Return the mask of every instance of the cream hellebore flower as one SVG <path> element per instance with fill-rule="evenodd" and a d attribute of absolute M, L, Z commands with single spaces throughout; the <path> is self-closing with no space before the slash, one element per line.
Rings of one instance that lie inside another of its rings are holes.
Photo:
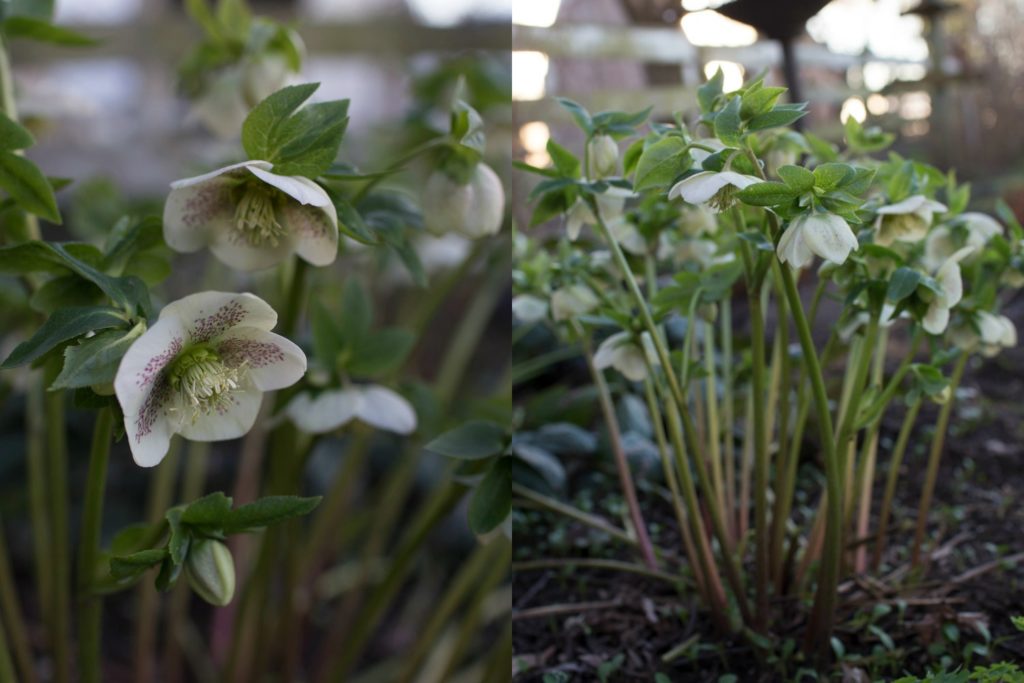
<path fill-rule="evenodd" d="M 189 114 L 189 118 L 198 120 L 217 136 L 223 139 L 237 138 L 240 130 L 252 107 L 270 95 L 287 85 L 293 74 L 284 55 L 271 53 L 257 56 L 219 70 L 201 94 L 195 101 Z M 293 39 L 299 38 L 293 33 Z"/>
<path fill-rule="evenodd" d="M 613 367 L 631 381 L 642 381 L 647 375 L 648 369 L 646 357 L 653 364 L 658 364 L 658 360 L 653 348 L 653 344 L 648 333 L 642 333 L 639 345 L 630 332 L 619 332 L 608 337 L 599 346 L 594 355 L 594 366 L 599 370 Z"/>
<path fill-rule="evenodd" d="M 417 416 L 411 404 L 398 393 L 384 386 L 370 384 L 325 390 L 315 396 L 307 392 L 298 394 L 287 406 L 286 413 L 298 428 L 310 434 L 320 434 L 333 431 L 356 419 L 379 429 L 404 435 L 412 433 L 417 428 Z"/>
<path fill-rule="evenodd" d="M 197 293 L 164 306 L 156 323 L 131 345 L 121 362 L 113 385 L 123 412 L 126 432 L 134 461 L 142 467 L 154 466 L 164 458 L 173 433 L 195 441 L 216 441 L 238 438 L 250 430 L 259 412 L 263 392 L 284 388 L 297 382 L 306 371 L 306 358 L 301 349 L 287 339 L 271 332 L 277 321 L 277 313 L 263 300 L 249 293 L 237 294 L 210 291 Z"/>
<path fill-rule="evenodd" d="M 1017 333 L 1016 328 L 1012 321 L 1005 316 L 993 314 L 986 311 L 979 311 L 976 318 L 977 331 L 967 326 L 954 330 L 951 336 L 953 343 L 964 351 L 971 352 L 978 351 L 986 357 L 992 357 L 996 355 L 1004 348 L 1011 348 L 1017 345 Z"/>
<path fill-rule="evenodd" d="M 956 218 L 955 222 L 963 225 L 966 231 L 965 246 L 971 246 L 980 251 L 994 236 L 1002 234 L 1003 228 L 996 220 L 985 214 L 978 212 L 965 212 Z M 926 239 L 923 261 L 926 267 L 933 270 L 939 267 L 957 248 L 953 229 L 949 226 L 943 225 L 937 227 L 929 232 Z"/>
<path fill-rule="evenodd" d="M 607 134 L 600 134 L 592 138 L 587 144 L 588 164 L 588 175 L 593 178 L 601 178 L 614 175 L 616 171 L 619 157 L 619 149 L 615 140 Z"/>
<path fill-rule="evenodd" d="M 176 251 L 190 253 L 207 246 L 220 261 L 238 270 L 256 270 L 271 267 L 294 253 L 313 265 L 324 266 L 333 262 L 337 256 L 338 230 L 336 210 L 328 194 L 313 181 L 301 176 L 286 176 L 272 173 L 273 163 L 256 160 L 230 165 L 206 174 L 173 182 L 164 208 L 163 227 L 165 242 Z"/>
<path fill-rule="evenodd" d="M 714 235 L 718 229 L 718 223 L 715 213 L 702 204 L 697 206 L 682 206 L 680 212 L 680 226 L 683 233 L 691 237 L 695 237 L 702 234 Z"/>
<path fill-rule="evenodd" d="M 661 260 L 671 260 L 676 266 L 691 262 L 699 264 L 703 269 L 714 263 L 718 247 L 717 243 L 712 240 L 700 238 L 677 238 L 671 237 L 665 232 L 661 232 L 657 256 Z"/>
<path fill-rule="evenodd" d="M 950 310 L 959 303 L 963 295 L 963 284 L 959 263 L 976 249 L 972 246 L 967 246 L 957 251 L 948 258 L 935 273 L 935 279 L 940 289 L 939 293 L 930 292 L 933 296 L 922 322 L 924 329 L 931 334 L 940 334 L 945 331 L 950 319 Z"/>
<path fill-rule="evenodd" d="M 599 302 L 597 297 L 587 286 L 580 284 L 574 284 L 555 290 L 551 297 L 551 307 L 552 317 L 556 322 L 573 318 L 586 314 L 596 308 Z"/>
<path fill-rule="evenodd" d="M 882 246 L 890 246 L 894 241 L 916 242 L 925 237 L 931 224 L 934 213 L 947 211 L 947 206 L 921 195 L 914 195 L 895 204 L 878 209 L 875 227 L 876 232 L 874 242 Z"/>
<path fill-rule="evenodd" d="M 784 232 L 777 246 L 777 253 L 779 260 L 796 268 L 801 268 L 811 264 L 815 255 L 837 264 L 843 264 L 850 254 L 858 248 L 858 240 L 846 221 L 839 216 L 829 213 L 811 213 L 800 215 L 792 221 Z"/>
<path fill-rule="evenodd" d="M 622 216 L 624 212 L 626 200 L 633 195 L 630 190 L 610 185 L 605 192 L 595 195 L 599 213 L 606 225 L 610 226 Z M 587 202 L 580 197 L 566 213 L 566 233 L 571 242 L 577 240 L 584 225 L 597 225 L 597 220 Z"/>
<path fill-rule="evenodd" d="M 481 162 L 476 165 L 468 182 L 462 185 L 439 168 L 435 170 L 429 176 L 425 185 L 422 200 L 424 227 L 435 236 L 441 236 L 453 232 L 470 239 L 478 239 L 499 232 L 504 218 L 505 196 L 500 178 L 490 167 Z"/>
<path fill-rule="evenodd" d="M 668 199 L 680 197 L 686 202 L 696 205 L 707 205 L 713 212 L 718 213 L 730 208 L 735 202 L 735 195 L 738 191 L 761 181 L 759 178 L 730 171 L 713 172 L 709 171 L 701 171 L 680 181 L 669 190 Z"/>
<path fill-rule="evenodd" d="M 528 294 L 522 294 L 514 296 L 511 303 L 513 317 L 517 320 L 526 324 L 537 322 L 544 319 L 548 313 L 549 307 L 547 302 L 536 296 Z"/>

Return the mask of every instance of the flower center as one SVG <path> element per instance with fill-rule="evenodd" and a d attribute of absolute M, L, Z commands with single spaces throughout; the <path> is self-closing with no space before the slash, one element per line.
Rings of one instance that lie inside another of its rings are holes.
<path fill-rule="evenodd" d="M 245 366 L 232 368 L 224 364 L 216 352 L 205 346 L 197 346 L 185 352 L 177 358 L 169 370 L 169 382 L 172 389 L 179 395 L 182 409 L 192 411 L 190 416 L 193 423 L 200 415 L 221 412 L 231 403 L 230 394 L 239 387 L 244 372 Z"/>
<path fill-rule="evenodd" d="M 738 188 L 728 183 L 715 193 L 708 202 L 711 207 L 718 212 L 724 212 L 733 206 L 735 202 L 735 198 Z"/>
<path fill-rule="evenodd" d="M 242 195 L 236 206 L 234 220 L 236 237 L 254 247 L 268 245 L 277 247 L 286 230 L 277 219 L 275 207 L 276 201 L 276 191 L 262 183 L 249 183 L 244 186 Z"/>

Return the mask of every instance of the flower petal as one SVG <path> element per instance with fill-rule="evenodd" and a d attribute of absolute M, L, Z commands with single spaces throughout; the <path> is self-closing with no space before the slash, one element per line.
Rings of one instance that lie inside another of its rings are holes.
<path fill-rule="evenodd" d="M 294 238 L 289 234 L 284 236 L 277 245 L 267 244 L 259 246 L 250 245 L 231 230 L 222 230 L 215 233 L 209 247 L 216 258 L 226 265 L 234 269 L 245 271 L 262 270 L 276 265 L 290 256 L 294 250 Z"/>
<path fill-rule="evenodd" d="M 260 391 L 278 390 L 295 384 L 306 372 L 307 360 L 302 350 L 288 339 L 263 329 L 246 327 L 235 327 L 217 340 L 215 349 L 225 364 L 231 367 L 238 367 L 244 364 L 246 368 L 246 374 Z"/>
<path fill-rule="evenodd" d="M 929 201 L 924 195 L 914 195 L 894 204 L 879 208 L 876 213 L 886 215 L 895 215 L 913 213 L 921 209 Z M 944 205 L 941 209 L 945 210 Z"/>
<path fill-rule="evenodd" d="M 257 166 L 249 166 L 248 170 L 266 183 L 282 191 L 301 203 L 321 207 L 332 204 L 330 197 L 318 184 L 307 178 L 300 176 L 287 176 L 276 174 Z"/>
<path fill-rule="evenodd" d="M 180 321 L 174 316 L 160 319 L 131 345 L 121 361 L 114 382 L 114 388 L 124 416 L 125 428 L 132 454 L 137 464 L 146 467 L 156 465 L 166 453 L 173 430 L 168 410 L 172 407 L 173 396 L 162 372 L 183 348 L 187 333 Z"/>
<path fill-rule="evenodd" d="M 822 258 L 838 264 L 844 263 L 852 250 L 858 247 L 857 238 L 845 220 L 833 214 L 817 214 L 807 217 L 804 222 L 802 232 L 803 239 L 810 250 Z"/>
<path fill-rule="evenodd" d="M 703 204 L 709 200 L 723 187 L 730 181 L 720 173 L 703 171 L 684 179 L 671 188 L 668 197 L 671 199 L 678 196 L 690 204 Z"/>
<path fill-rule="evenodd" d="M 334 262 L 337 256 L 339 236 L 336 209 L 332 203 L 322 207 L 289 203 L 281 209 L 282 220 L 293 236 L 296 254 L 314 266 L 325 266 Z"/>
<path fill-rule="evenodd" d="M 364 422 L 380 429 L 400 434 L 408 434 L 414 432 L 417 426 L 417 416 L 411 404 L 403 397 L 395 391 L 379 385 L 369 385 L 361 388 L 362 401 L 357 410 L 357 416 Z"/>
<path fill-rule="evenodd" d="M 779 260 L 784 263 L 788 263 L 792 268 L 802 268 L 813 262 L 814 254 L 805 242 L 803 234 L 803 222 L 799 218 L 790 223 L 789 227 L 784 231 L 780 239 L 776 250 Z"/>
<path fill-rule="evenodd" d="M 619 350 L 622 345 L 628 342 L 630 335 L 626 332 L 620 332 L 611 335 L 601 342 L 596 351 L 593 358 L 594 365 L 599 371 L 615 365 L 617 355 Z"/>
<path fill-rule="evenodd" d="M 725 179 L 727 183 L 732 185 L 740 189 L 743 189 L 757 183 L 761 182 L 760 178 L 731 171 L 723 171 L 718 174 L 721 178 Z"/>
<path fill-rule="evenodd" d="M 1003 226 L 993 218 L 986 214 L 978 212 L 966 212 L 957 217 L 964 222 L 968 231 L 968 243 L 980 247 L 987 243 L 993 237 L 1003 233 Z"/>
<path fill-rule="evenodd" d="M 165 242 L 174 250 L 183 253 L 189 253 L 199 250 L 207 244 L 213 234 L 229 230 L 234 219 L 234 206 L 231 194 L 232 181 L 223 177 L 216 177 L 205 181 L 175 187 L 169 194 L 165 203 L 163 217 L 163 231 Z"/>
<path fill-rule="evenodd" d="M 621 374 L 631 381 L 638 382 L 644 380 L 647 375 L 648 368 L 644 357 L 644 353 L 639 347 L 634 344 L 619 346 L 614 366 Z"/>
<path fill-rule="evenodd" d="M 202 184 L 208 181 L 228 174 L 239 175 L 231 172 L 241 169 L 254 169 L 263 170 L 273 168 L 270 162 L 259 160 L 250 160 L 229 165 L 204 174 L 174 181 L 170 185 L 172 189 L 187 187 Z"/>
<path fill-rule="evenodd" d="M 936 298 L 930 305 L 922 321 L 923 328 L 931 334 L 937 335 L 945 331 L 950 318 L 950 309 L 942 305 L 940 301 Z"/>
<path fill-rule="evenodd" d="M 200 343 L 212 340 L 234 327 L 242 326 L 270 330 L 276 325 L 277 315 L 273 308 L 262 299 L 250 293 L 232 293 L 212 291 L 206 291 L 190 295 L 166 305 L 160 313 L 160 320 L 173 317 L 180 321 L 192 343 Z"/>
<path fill-rule="evenodd" d="M 343 426 L 355 417 L 363 401 L 362 392 L 357 389 L 341 389 L 325 391 L 314 397 L 307 393 L 298 394 L 288 405 L 286 409 L 287 414 L 299 429 L 309 434 L 320 434 L 330 432 Z"/>
<path fill-rule="evenodd" d="M 231 392 L 228 396 L 226 404 L 219 409 L 208 413 L 201 413 L 193 419 L 190 415 L 184 416 L 178 427 L 179 433 L 187 439 L 195 441 L 218 441 L 239 438 L 251 429 L 259 413 L 262 400 L 263 392 L 254 386 L 248 386 Z"/>

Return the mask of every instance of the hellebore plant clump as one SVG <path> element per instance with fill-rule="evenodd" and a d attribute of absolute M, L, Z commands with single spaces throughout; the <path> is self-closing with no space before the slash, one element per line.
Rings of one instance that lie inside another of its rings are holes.
<path fill-rule="evenodd" d="M 679 532 L 686 588 L 698 592 L 707 615 L 723 634 L 740 634 L 761 657 L 781 648 L 780 619 L 800 618 L 805 666 L 825 666 L 836 645 L 832 629 L 845 613 L 836 591 L 840 580 L 909 557 L 916 579 L 927 565 L 929 520 L 938 466 L 958 383 L 970 358 L 1016 345 L 1016 331 L 999 307 L 1022 281 L 1024 231 L 1005 205 L 998 206 L 999 219 L 968 210 L 970 188 L 932 167 L 891 153 L 883 162 L 872 156 L 892 144 L 892 136 L 847 119 L 844 149 L 788 127 L 806 114 L 806 104 L 779 104 L 783 90 L 754 79 L 735 92 L 723 92 L 720 73 L 699 89 L 700 119 L 645 123 L 648 112 L 592 114 L 573 101 L 560 100 L 587 138 L 581 159 L 551 139 L 549 167 L 518 166 L 542 177 L 532 191 L 533 225 L 564 220 L 564 238 L 517 237 L 514 310 L 520 340 L 535 326 L 546 326 L 588 362 L 626 507 L 624 530 L 557 500 L 566 480 L 556 459 L 532 446 L 517 453 L 516 496 L 609 533 L 634 547 L 648 572 L 664 572 L 677 560 L 652 542 L 622 441 L 613 392 L 635 397 L 647 406 Z M 893 499 L 907 442 L 904 434 L 890 450 L 878 440 L 883 415 L 905 413 L 905 434 L 910 434 L 923 401 L 940 402 L 912 544 L 902 549 L 889 543 Z M 810 492 L 814 514 L 797 516 L 797 475 L 800 458 L 810 458 L 821 471 L 821 488 Z M 842 310 L 824 345 L 811 336 L 829 299 Z M 744 298 L 750 338 L 736 332 L 736 298 Z M 872 498 L 882 471 L 888 472 L 878 515 L 872 513 Z M 838 385 L 830 382 L 829 368 L 845 367 Z"/>
<path fill-rule="evenodd" d="M 186 8 L 206 35 L 181 66 L 181 84 L 197 119 L 219 136 L 241 141 L 234 158 L 217 170 L 171 183 L 160 217 L 127 216 L 106 228 L 105 244 L 45 240 L 38 219 L 61 223 L 55 191 L 62 187 L 20 154 L 35 141 L 17 119 L 5 46 L 1 50 L 0 187 L 7 192 L 0 234 L 0 274 L 19 278 L 27 328 L 1 365 L 27 387 L 25 463 L 32 505 L 34 573 L 47 646 L 57 682 L 107 680 L 101 643 L 103 597 L 137 585 L 136 677 L 153 681 L 160 611 L 155 592 L 182 586 L 218 608 L 210 647 L 225 680 L 251 680 L 264 670 L 289 679 L 344 680 L 359 667 L 375 633 L 416 571 L 430 534 L 466 496 L 469 500 L 463 536 L 474 549 L 449 582 L 429 581 L 432 595 L 442 586 L 441 606 L 423 632 L 403 641 L 395 678 L 410 682 L 427 657 L 442 681 L 468 670 L 504 671 L 511 642 L 506 609 L 480 606 L 503 590 L 510 550 L 511 472 L 502 400 L 469 401 L 463 381 L 469 361 L 507 284 L 509 267 L 499 233 L 506 216 L 502 181 L 485 162 L 485 122 L 470 104 L 471 94 L 454 71 L 431 105 L 448 115 L 448 130 L 432 130 L 381 171 L 369 174 L 336 159 L 348 124 L 348 100 L 315 101 L 318 84 L 297 82 L 304 52 L 300 37 L 288 27 L 251 15 L 242 0 L 188 0 Z M 107 471 L 124 465 L 110 454 L 117 441 L 154 477 L 146 518 L 103 540 Z M 96 413 L 73 583 L 71 577 L 65 406 Z M 38 681 L 29 632 L 5 582 L 0 608 L 0 680 Z M 443 303 L 468 282 L 477 283 L 439 356 L 437 377 L 428 383 L 415 379 L 408 361 Z M 235 497 L 204 492 L 208 443 L 244 438 Z M 25 16 L 0 16 L 0 34 L 82 45 L 90 40 L 49 24 L 50 2 Z M 196 654 L 186 595 L 179 588 L 169 600 L 165 663 L 180 672 L 184 642 Z M 373 298 L 359 280 L 383 280 L 398 265 L 413 284 L 400 311 L 375 324 Z M 209 277 L 189 279 L 193 292 L 164 304 L 171 252 L 212 254 Z M 463 247 L 460 266 L 435 282 L 416 245 L 452 237 Z M 309 457 L 320 445 L 328 455 L 345 454 L 335 476 L 317 478 L 327 496 L 302 497 Z M 314 610 L 326 643 L 313 663 L 301 638 Z M 426 492 L 415 476 L 427 449 L 452 461 L 431 474 Z M 390 468 L 361 490 L 372 450 L 384 444 Z M 387 184 L 412 171 L 425 176 L 421 201 Z M 345 548 L 345 587 L 320 576 Z M 189 442 L 180 503 L 174 504 L 180 442 Z M 458 424 L 473 416 L 467 427 L 488 437 L 467 451 Z M 466 635 L 434 656 L 433 645 L 456 629 Z M 217 292 L 194 287 L 203 278 L 220 283 Z M 330 268 L 340 256 L 349 262 L 343 277 Z M 10 561 L 0 541 L 0 567 Z M 262 533 L 248 542 L 234 534 Z M 294 520 L 314 512 L 308 526 Z M 359 504 L 375 510 L 369 520 Z"/>

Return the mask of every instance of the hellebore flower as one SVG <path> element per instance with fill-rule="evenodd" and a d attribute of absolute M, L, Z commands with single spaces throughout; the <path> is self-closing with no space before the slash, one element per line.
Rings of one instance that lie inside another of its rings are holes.
<path fill-rule="evenodd" d="M 490 167 L 483 163 L 478 163 L 467 183 L 461 184 L 439 169 L 432 172 L 425 185 L 422 201 L 425 228 L 437 237 L 453 232 L 470 239 L 478 239 L 499 232 L 503 221 L 505 201 L 504 190 L 499 177 Z"/>
<path fill-rule="evenodd" d="M 630 332 L 621 332 L 612 335 L 605 339 L 599 346 L 594 355 L 594 366 L 599 370 L 613 367 L 629 380 L 634 381 L 641 381 L 647 376 L 648 368 L 645 356 L 654 364 L 658 362 L 648 333 L 643 333 L 640 344 L 636 343 Z"/>
<path fill-rule="evenodd" d="M 587 144 L 588 160 L 589 165 L 587 173 L 591 178 L 601 178 L 613 175 L 616 171 L 619 157 L 619 149 L 617 144 L 611 136 L 605 134 L 601 134 L 592 138 Z"/>
<path fill-rule="evenodd" d="M 525 323 L 532 323 L 537 322 L 545 318 L 548 314 L 549 306 L 547 302 L 535 296 L 528 294 L 522 294 L 515 296 L 512 300 L 511 305 L 513 316 L 516 320 Z"/>
<path fill-rule="evenodd" d="M 624 188 L 611 186 L 604 192 L 595 196 L 599 212 L 606 225 L 610 226 L 622 216 L 625 208 L 626 201 L 633 193 Z M 571 242 L 577 240 L 584 225 L 597 225 L 597 219 L 588 204 L 581 197 L 573 205 L 566 214 L 566 231 Z"/>
<path fill-rule="evenodd" d="M 688 263 L 697 263 L 704 269 L 714 263 L 718 248 L 718 244 L 712 240 L 699 238 L 673 237 L 666 232 L 660 234 L 657 256 L 660 260 L 670 260 L 677 266 Z"/>
<path fill-rule="evenodd" d="M 845 220 L 838 216 L 830 213 L 812 213 L 801 215 L 794 219 L 783 233 L 777 247 L 777 253 L 779 260 L 796 268 L 801 268 L 811 264 L 815 255 L 837 264 L 843 264 L 850 253 L 858 248 L 858 242 L 856 236 Z"/>
<path fill-rule="evenodd" d="M 325 390 L 315 396 L 309 393 L 300 393 L 286 407 L 287 416 L 303 431 L 312 434 L 320 434 L 333 431 L 356 419 L 379 429 L 401 434 L 410 434 L 417 428 L 417 416 L 411 404 L 397 392 L 383 386 L 370 384 Z"/>
<path fill-rule="evenodd" d="M 996 355 L 1004 348 L 1011 348 L 1017 345 L 1017 333 L 1016 328 L 1012 321 L 1005 316 L 993 314 L 986 311 L 979 311 L 976 318 L 977 331 L 968 327 L 957 328 L 950 337 L 955 345 L 967 352 L 979 351 L 983 356 L 992 357 Z"/>
<path fill-rule="evenodd" d="M 270 332 L 277 322 L 277 314 L 265 301 L 249 293 L 200 292 L 168 304 L 160 313 L 158 321 L 134 342 L 122 359 L 114 383 L 115 392 L 124 414 L 126 432 L 134 461 L 145 468 L 158 464 L 166 454 L 171 436 L 176 433 L 195 441 L 214 441 L 238 438 L 250 430 L 259 412 L 263 392 L 284 388 L 297 382 L 306 371 L 306 357 L 290 340 Z"/>
<path fill-rule="evenodd" d="M 680 213 L 680 228 L 683 233 L 691 237 L 695 237 L 702 234 L 714 235 L 718 229 L 718 223 L 714 212 L 709 209 L 705 206 L 682 206 Z"/>
<path fill-rule="evenodd" d="M 735 203 L 735 195 L 738 191 L 761 181 L 759 178 L 730 171 L 715 172 L 703 171 L 683 179 L 671 188 L 668 195 L 669 199 L 680 197 L 686 202 L 696 205 L 707 205 L 714 213 L 719 213 L 728 209 Z"/>
<path fill-rule="evenodd" d="M 959 303 L 963 295 L 963 284 L 959 263 L 976 249 L 972 246 L 968 246 L 959 250 L 950 256 L 935 273 L 935 279 L 941 291 L 938 293 L 928 292 L 934 296 L 929 303 L 928 309 L 922 321 L 923 328 L 931 334 L 940 334 L 945 331 L 950 319 L 950 310 Z"/>
<path fill-rule="evenodd" d="M 242 270 L 256 270 L 274 266 L 294 252 L 313 265 L 324 266 L 333 262 L 337 256 L 338 230 L 336 210 L 328 194 L 312 180 L 299 176 L 284 176 L 270 172 L 274 165 L 265 161 L 248 161 L 228 166 L 206 174 L 174 182 L 164 207 L 163 225 L 165 241 L 174 250 L 188 254 L 207 246 L 218 259 L 230 267 Z"/>
<path fill-rule="evenodd" d="M 236 580 L 234 562 L 229 549 L 222 541 L 210 538 L 202 538 L 191 541 L 184 569 L 185 577 L 192 588 L 200 597 L 211 605 L 223 607 L 230 603 L 235 590 Z"/>
<path fill-rule="evenodd" d="M 596 308 L 599 302 L 597 297 L 586 285 L 574 284 L 555 290 L 551 297 L 551 310 L 553 319 L 557 322 L 586 314 Z"/>
<path fill-rule="evenodd" d="M 874 242 L 882 246 L 890 246 L 894 241 L 917 242 L 925 237 L 931 224 L 934 212 L 946 212 L 947 206 L 921 195 L 914 195 L 895 204 L 878 209 L 875 227 L 876 232 Z"/>
<path fill-rule="evenodd" d="M 964 227 L 967 237 L 963 240 L 965 246 L 972 246 L 980 251 L 994 236 L 1002 234 L 1003 228 L 996 220 L 985 214 L 977 212 L 965 212 L 956 218 L 953 222 Z M 923 261 L 926 267 L 932 270 L 939 267 L 958 248 L 954 231 L 950 226 L 942 225 L 929 232 L 925 241 L 925 247 Z"/>
<path fill-rule="evenodd" d="M 287 84 L 293 74 L 284 55 L 271 53 L 261 55 L 224 68 L 216 72 L 203 91 L 195 101 L 188 117 L 198 120 L 219 138 L 226 139 L 237 138 L 240 130 L 252 107 Z"/>

